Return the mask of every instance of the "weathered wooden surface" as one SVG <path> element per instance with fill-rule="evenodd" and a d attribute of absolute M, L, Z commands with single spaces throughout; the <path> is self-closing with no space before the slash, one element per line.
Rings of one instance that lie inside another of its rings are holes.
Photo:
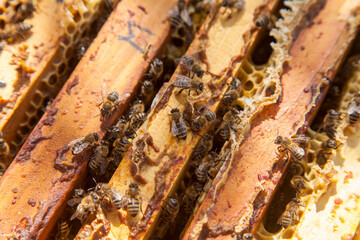
<path fill-rule="evenodd" d="M 186 232 L 184 239 L 233 239 L 234 235 L 244 232 L 251 232 L 257 225 L 263 214 L 282 175 L 283 170 L 276 172 L 272 170 L 274 165 L 278 160 L 276 153 L 276 146 L 273 142 L 278 134 L 288 136 L 297 132 L 302 134 L 314 115 L 329 85 L 324 76 L 333 78 L 351 42 L 356 34 L 356 26 L 352 14 L 356 7 L 348 1 L 343 2 L 335 1 L 325 1 L 323 6 L 312 10 L 315 15 L 309 18 L 310 23 L 299 30 L 297 37 L 294 41 L 290 52 L 291 60 L 289 64 L 285 66 L 285 71 L 281 78 L 282 90 L 282 95 L 276 104 L 266 107 L 251 124 L 251 129 L 244 141 L 238 148 L 233 160 L 230 171 L 226 171 L 227 178 L 223 183 L 221 174 L 214 180 L 213 185 L 195 216 L 194 220 Z"/>
<path fill-rule="evenodd" d="M 24 235 L 26 239 L 48 239 L 50 231 L 63 211 L 67 200 L 75 187 L 79 185 L 85 173 L 87 164 L 80 156 L 75 158 L 66 147 L 69 142 L 92 132 L 98 132 L 101 137 L 103 132 L 115 118 L 120 116 L 132 98 L 144 73 L 147 69 L 152 59 L 159 53 L 169 34 L 169 24 L 167 20 L 167 12 L 177 1 L 158 0 L 157 5 L 147 1 L 124 0 L 118 5 L 69 79 L 30 136 L 0 182 L 0 193 L 2 197 L 0 204 L 0 213 L 1 219 L 0 234 L 1 238 L 12 235 L 16 232 Z M 108 121 L 104 122 L 100 121 L 99 111 L 98 104 L 102 102 L 102 92 L 109 92 L 118 91 L 121 100 L 118 109 Z M 143 57 L 143 50 L 148 43 L 151 43 L 147 56 Z M 55 160 L 62 154 L 62 161 L 68 161 L 68 166 L 60 164 L 61 160 Z M 128 37 L 129 41 L 119 40 L 119 36 Z"/>
<path fill-rule="evenodd" d="M 171 135 L 169 114 L 172 107 L 177 107 L 182 111 L 188 94 L 185 90 L 182 95 L 177 95 L 178 90 L 170 84 L 176 80 L 174 75 L 169 83 L 160 90 L 157 101 L 148 116 L 147 120 L 138 132 L 132 146 L 122 161 L 110 182 L 116 188 L 124 195 L 130 183 L 135 182 L 139 185 L 143 201 L 142 205 L 144 216 L 140 213 L 134 218 L 128 216 L 125 210 L 120 211 L 124 219 L 116 214 L 107 214 L 107 217 L 98 212 L 96 219 L 90 218 L 77 235 L 77 239 L 85 239 L 79 236 L 87 236 L 86 239 L 96 239 L 100 231 L 103 237 L 113 239 L 141 239 L 150 237 L 158 222 L 160 206 L 165 198 L 175 192 L 178 184 L 182 179 L 182 174 L 187 170 L 193 147 L 200 141 L 200 135 L 188 130 L 187 140 L 179 140 Z M 186 55 L 196 55 L 200 48 L 205 48 L 205 54 L 203 67 L 209 74 L 203 76 L 203 84 L 208 84 L 212 80 L 214 86 L 201 93 L 202 96 L 206 96 L 206 108 L 215 111 L 227 87 L 225 83 L 231 81 L 231 75 L 238 71 L 243 57 L 254 42 L 260 29 L 255 27 L 254 20 L 263 11 L 268 12 L 276 1 L 249 1 L 244 10 L 228 19 L 219 12 L 214 16 L 210 16 L 203 25 L 188 51 Z M 141 172 L 137 174 L 143 178 L 145 182 L 138 177 L 131 174 L 132 161 L 136 161 L 133 156 L 136 149 L 136 142 L 144 136 L 145 133 L 152 137 L 154 147 L 158 148 L 157 152 L 148 146 L 152 164 L 144 163 Z M 205 133 L 207 129 L 203 129 L 200 134 Z M 180 72 L 179 67 L 176 72 Z"/>

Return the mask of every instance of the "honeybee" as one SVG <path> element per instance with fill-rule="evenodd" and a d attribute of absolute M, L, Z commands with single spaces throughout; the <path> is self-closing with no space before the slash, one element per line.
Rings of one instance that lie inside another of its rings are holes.
<path fill-rule="evenodd" d="M 200 93 L 197 91 L 203 91 L 204 87 L 204 85 L 201 81 L 190 78 L 182 75 L 176 74 L 175 73 L 176 78 L 175 82 L 171 85 L 182 89 L 177 93 L 177 95 L 181 94 L 182 91 L 186 89 L 189 89 L 188 95 L 190 95 L 190 91 L 193 90 L 198 94 Z"/>
<path fill-rule="evenodd" d="M 97 193 L 96 193 L 93 191 L 91 191 L 82 199 L 80 203 L 77 207 L 76 212 L 72 215 L 70 219 L 71 221 L 77 218 L 82 222 L 85 220 L 89 213 L 95 212 L 100 202 L 100 198 Z"/>
<path fill-rule="evenodd" d="M 196 132 L 200 131 L 206 124 L 210 124 L 214 122 L 216 119 L 216 114 L 213 112 L 207 109 L 205 109 L 202 114 L 192 120 L 191 125 L 192 130 Z"/>
<path fill-rule="evenodd" d="M 264 14 L 260 16 L 256 19 L 255 24 L 257 27 L 266 28 L 270 30 L 274 27 L 275 17 L 271 15 L 272 16 L 268 16 Z"/>
<path fill-rule="evenodd" d="M 94 152 L 91 157 L 89 164 L 89 167 L 92 172 L 96 175 L 101 175 L 105 173 L 107 167 L 108 161 L 107 157 L 109 153 L 109 143 L 105 141 L 101 141 L 101 143 L 95 148 Z"/>
<path fill-rule="evenodd" d="M 295 189 L 296 189 L 297 192 L 303 192 L 301 191 L 306 190 L 307 184 L 307 179 L 304 178 L 304 177 L 297 175 L 295 176 L 293 176 L 290 182 L 291 186 Z"/>
<path fill-rule="evenodd" d="M 145 80 L 141 86 L 140 94 L 140 98 L 144 99 L 144 102 L 149 103 L 151 101 L 152 97 L 154 94 L 154 84 L 149 80 Z"/>
<path fill-rule="evenodd" d="M 280 144 L 279 148 L 277 149 L 281 152 L 285 151 L 289 151 L 291 154 L 295 159 L 296 160 L 301 160 L 301 158 L 305 156 L 305 150 L 298 145 L 289 138 L 287 137 L 278 136 L 275 141 L 275 144 Z"/>
<path fill-rule="evenodd" d="M 360 118 L 360 94 L 355 94 L 349 105 L 348 109 L 349 121 L 350 124 L 355 124 Z"/>
<path fill-rule="evenodd" d="M 115 208 L 119 210 L 120 209 L 126 204 L 126 200 L 120 193 L 117 188 L 105 183 L 98 183 L 96 186 L 94 191 L 97 193 L 100 198 L 108 198 L 111 203 L 115 206 Z"/>
<path fill-rule="evenodd" d="M 202 141 L 199 147 L 195 147 L 196 151 L 195 150 L 192 157 L 194 161 L 198 163 L 199 162 L 203 159 L 212 148 L 213 146 L 213 136 L 208 134 L 204 134 L 206 135 L 202 136 Z"/>
<path fill-rule="evenodd" d="M 245 4 L 244 0 L 222 0 L 221 6 L 224 7 L 230 8 L 231 9 L 231 13 L 230 13 L 229 17 L 232 15 L 234 7 L 237 11 L 241 11 L 245 6 Z"/>
<path fill-rule="evenodd" d="M 88 37 L 83 37 L 79 42 L 77 45 L 75 50 L 75 54 L 77 59 L 80 60 L 84 55 L 91 43 L 91 39 Z"/>
<path fill-rule="evenodd" d="M 300 206 L 300 200 L 296 198 L 293 198 L 287 205 L 285 210 L 278 220 L 277 223 L 281 225 L 285 228 L 294 225 L 299 221 L 299 217 L 297 213 L 297 211 Z"/>
<path fill-rule="evenodd" d="M 17 9 L 17 13 L 14 17 L 13 22 L 19 22 L 24 20 L 28 17 L 34 12 L 35 8 L 35 7 L 32 1 L 28 1 L 28 2 L 22 4 L 21 3 Z"/>
<path fill-rule="evenodd" d="M 6 159 L 10 154 L 10 150 L 8 145 L 5 141 L 3 137 L 3 133 L 1 131 L 0 133 L 0 161 L 5 161 L 5 157 Z"/>
<path fill-rule="evenodd" d="M 240 93 L 237 90 L 233 89 L 229 89 L 224 95 L 221 101 L 222 101 L 222 103 L 226 106 L 230 106 L 240 97 Z"/>
<path fill-rule="evenodd" d="M 190 72 L 191 72 L 195 75 L 200 78 L 202 78 L 205 73 L 205 71 L 201 69 L 200 65 L 199 65 L 195 63 L 195 59 L 191 56 L 187 55 L 183 55 L 181 58 L 177 58 L 174 60 L 176 64 L 181 66 L 182 69 L 184 69 L 189 72 L 189 78 L 190 76 Z M 194 77 L 193 75 L 192 78 Z"/>
<path fill-rule="evenodd" d="M 321 166 L 324 165 L 332 153 L 333 148 L 334 149 L 336 149 L 341 145 L 336 143 L 336 141 L 332 139 L 328 139 L 328 140 L 322 143 L 321 146 L 316 155 L 316 160 L 317 164 Z"/>
<path fill-rule="evenodd" d="M 168 197 L 168 198 L 163 201 L 164 203 L 163 207 L 162 205 L 163 212 L 162 216 L 167 222 L 172 223 L 173 223 L 179 211 L 180 205 L 179 206 L 179 201 L 175 198 Z"/>
<path fill-rule="evenodd" d="M 145 111 L 145 105 L 143 101 L 139 100 L 138 100 L 136 101 L 135 101 L 131 108 L 129 112 L 129 118 L 132 119 L 136 114 L 140 113 L 144 113 Z"/>
<path fill-rule="evenodd" d="M 116 92 L 111 92 L 111 93 L 107 95 L 106 99 L 102 104 L 101 111 L 101 115 L 103 119 L 111 113 L 117 106 L 116 106 L 119 99 L 119 94 Z"/>
<path fill-rule="evenodd" d="M 107 137 L 108 141 L 113 142 L 115 139 L 123 137 L 128 126 L 128 122 L 123 118 L 119 118 L 121 119 L 115 124 L 117 125 L 113 126 L 110 130 L 107 131 L 111 133 L 109 137 L 108 138 Z"/>
<path fill-rule="evenodd" d="M 303 134 L 302 134 L 291 138 L 292 141 L 296 143 L 302 148 L 308 148 L 310 145 L 310 137 L 308 137 Z"/>
<path fill-rule="evenodd" d="M 230 132 L 232 131 L 237 132 L 233 125 L 238 123 L 240 120 L 238 115 L 241 113 L 235 108 L 233 108 L 228 111 L 227 111 L 223 117 L 223 121 L 219 128 L 220 132 L 220 136 L 226 141 L 228 141 L 230 138 Z"/>
<path fill-rule="evenodd" d="M 203 189 L 203 184 L 199 183 L 200 182 L 195 182 L 194 184 L 187 188 L 185 194 L 183 198 L 183 207 L 186 214 L 191 214 L 191 213 L 193 209 L 194 202 L 201 193 L 202 193 Z"/>
<path fill-rule="evenodd" d="M 171 119 L 171 134 L 179 139 L 181 139 L 185 140 L 187 136 L 187 130 L 186 126 L 185 121 L 184 121 L 179 109 L 177 108 L 173 109 L 172 109 L 170 113 Z"/>
<path fill-rule="evenodd" d="M 127 202 L 126 206 L 128 214 L 132 217 L 135 217 L 139 212 L 140 210 L 142 213 L 142 200 L 140 194 L 140 190 L 137 184 L 133 183 L 132 182 L 129 186 L 129 188 L 126 192 Z"/>
<path fill-rule="evenodd" d="M 58 232 L 56 236 L 56 240 L 68 240 L 69 238 L 70 229 L 68 224 L 67 221 L 63 220 L 60 220 L 58 223 Z"/>
<path fill-rule="evenodd" d="M 86 195 L 86 193 L 84 189 L 80 188 L 76 189 L 75 188 L 73 198 L 76 199 L 80 199 L 85 197 Z"/>
<path fill-rule="evenodd" d="M 90 133 L 81 139 L 75 142 L 72 149 L 72 154 L 75 155 L 79 154 L 80 153 L 86 148 L 90 145 L 98 141 L 99 139 L 97 133 Z"/>
<path fill-rule="evenodd" d="M 211 177 L 209 173 L 209 171 L 211 167 L 216 168 L 210 162 L 204 161 L 196 168 L 195 173 L 196 180 L 200 183 L 205 184 L 207 181 L 208 177 Z"/>
<path fill-rule="evenodd" d="M 323 128 L 327 136 L 331 139 L 335 139 L 336 137 L 336 132 L 337 134 L 336 128 L 340 120 L 340 118 L 341 114 L 333 109 L 330 109 L 324 119 L 323 126 Z"/>
<path fill-rule="evenodd" d="M 18 36 L 24 38 L 23 33 L 26 33 L 30 31 L 33 26 L 30 24 L 29 24 L 21 22 L 20 23 L 12 24 L 7 24 L 4 29 L 0 34 L 0 39 L 8 40 L 11 38 L 15 38 Z"/>
<path fill-rule="evenodd" d="M 84 189 L 80 188 L 79 189 L 75 189 L 74 191 L 73 198 L 69 200 L 68 200 L 67 204 L 72 207 L 73 207 L 81 202 L 84 197 L 86 196 L 86 191 Z"/>
<path fill-rule="evenodd" d="M 151 79 L 153 81 L 157 81 L 155 80 L 159 79 L 163 72 L 163 62 L 157 58 L 155 58 L 152 62 L 150 66 L 150 70 L 149 71 L 146 75 L 147 79 Z"/>
<path fill-rule="evenodd" d="M 0 168 L 0 181 L 1 179 L 4 174 L 5 170 L 2 168 Z"/>
<path fill-rule="evenodd" d="M 116 162 L 119 163 L 121 163 L 120 162 L 130 146 L 132 142 L 132 139 L 131 139 L 126 136 L 124 136 L 120 138 L 117 138 L 113 144 L 113 146 L 112 155 Z"/>
<path fill-rule="evenodd" d="M 172 23 L 173 19 L 177 19 L 176 22 L 181 22 L 185 23 L 188 27 L 192 26 L 192 21 L 189 15 L 187 7 L 186 2 L 185 0 L 179 0 L 177 4 L 168 12 L 168 16 L 170 19 L 170 23 Z M 175 27 L 177 26 L 176 24 Z"/>

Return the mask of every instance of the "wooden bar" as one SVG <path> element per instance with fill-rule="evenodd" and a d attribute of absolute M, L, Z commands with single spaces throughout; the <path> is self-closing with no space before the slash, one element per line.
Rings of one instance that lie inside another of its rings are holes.
<path fill-rule="evenodd" d="M 23 34 L 25 39 L 17 37 L 15 41 L 6 44 L 0 55 L 0 63 L 1 67 L 0 78 L 7 85 L 0 89 L 0 129 L 3 133 L 4 138 L 10 147 L 11 153 L 10 157 L 1 161 L 5 166 L 9 165 L 25 140 L 44 112 L 48 102 L 53 100 L 72 71 L 76 62 L 74 50 L 79 41 L 80 37 L 102 13 L 100 6 L 103 2 L 99 0 L 86 2 L 80 1 L 76 2 L 66 1 L 47 0 L 34 2 L 35 10 L 24 22 L 33 26 L 28 34 Z M 14 12 L 15 2 L 3 10 L 4 14 Z"/>
<path fill-rule="evenodd" d="M 176 4 L 175 0 L 161 0 L 154 4 L 150 1 L 132 0 L 123 0 L 117 7 L 111 15 L 86 53 L 62 89 L 28 139 L 0 181 L 0 193 L 2 197 L 0 204 L 0 213 L 1 219 L 0 234 L 1 238 L 22 234 L 27 239 L 48 239 L 49 233 L 62 213 L 74 188 L 80 185 L 86 172 L 87 162 L 82 160 L 81 156 L 74 157 L 67 146 L 71 141 L 84 136 L 89 133 L 97 132 L 101 138 L 104 130 L 120 116 L 133 98 L 142 77 L 152 60 L 161 50 L 169 34 L 169 24 L 167 18 L 167 12 Z M 109 93 L 116 90 L 120 96 L 119 107 L 109 120 L 101 123 L 98 106 L 102 101 L 102 92 Z M 146 56 L 143 53 L 147 44 L 152 44 Z"/>
<path fill-rule="evenodd" d="M 110 239 L 146 239 L 150 237 L 158 224 L 162 201 L 176 191 L 183 174 L 187 171 L 193 149 L 201 139 L 200 135 L 204 134 L 209 128 L 205 128 L 197 134 L 188 129 L 186 140 L 179 140 L 171 134 L 169 114 L 172 108 L 178 107 L 182 113 L 188 94 L 185 90 L 182 95 L 178 95 L 178 90 L 171 85 L 176 79 L 174 75 L 168 84 L 163 86 L 156 99 L 146 121 L 137 133 L 137 137 L 133 140 L 133 144 L 123 159 L 109 184 L 115 187 L 123 194 L 127 191 L 130 183 L 134 182 L 139 185 L 144 215 L 140 213 L 134 218 L 128 215 L 125 209 L 120 210 L 121 214 L 107 213 L 100 211 L 94 216 L 89 217 L 75 239 L 95 239 L 99 237 L 101 231 L 101 236 Z M 244 10 L 228 19 L 219 10 L 214 17 L 209 15 L 186 54 L 196 56 L 201 48 L 205 49 L 202 67 L 208 73 L 203 76 L 202 80 L 207 90 L 201 92 L 199 98 L 205 96 L 205 105 L 210 111 L 215 111 L 220 103 L 221 97 L 227 89 L 227 85 L 231 80 L 231 76 L 239 70 L 242 60 L 256 39 L 260 29 L 255 27 L 254 19 L 262 13 L 271 11 L 277 1 L 247 1 Z M 146 135 L 150 136 L 154 146 L 159 150 L 153 150 L 148 146 L 149 150 L 150 164 L 145 162 L 140 170 L 134 170 L 134 154 L 137 150 L 136 144 Z M 179 66 L 175 73 L 182 72 Z"/>
<path fill-rule="evenodd" d="M 235 234 L 240 236 L 245 232 L 252 232 L 260 222 L 265 210 L 269 203 L 285 169 L 280 168 L 276 171 L 272 170 L 279 159 L 276 154 L 274 141 L 277 135 L 288 136 L 295 133 L 301 133 L 305 130 L 318 108 L 329 85 L 325 77 L 333 78 L 346 53 L 349 46 L 356 35 L 358 22 L 353 20 L 352 14 L 356 7 L 349 1 L 340 2 L 334 1 L 320 1 L 308 13 L 309 24 L 297 29 L 298 33 L 293 41 L 290 52 L 291 60 L 284 68 L 284 73 L 281 78 L 282 94 L 276 104 L 266 107 L 251 123 L 251 128 L 241 145 L 237 147 L 230 167 L 220 173 L 214 181 L 210 190 L 195 216 L 183 239 L 233 239 Z"/>

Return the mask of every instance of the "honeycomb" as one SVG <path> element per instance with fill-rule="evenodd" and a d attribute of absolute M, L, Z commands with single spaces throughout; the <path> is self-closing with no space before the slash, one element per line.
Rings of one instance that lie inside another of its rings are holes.
<path fill-rule="evenodd" d="M 240 69 L 236 72 L 235 77 L 241 81 L 240 96 L 235 103 L 235 108 L 240 109 L 240 123 L 235 126 L 236 132 L 231 130 L 231 136 L 229 142 L 217 142 L 215 147 L 222 150 L 218 153 L 224 161 L 220 163 L 217 167 L 222 173 L 221 180 L 216 179 L 215 190 L 221 188 L 222 182 L 226 180 L 226 172 L 230 170 L 232 155 L 241 142 L 248 131 L 251 122 L 265 106 L 275 103 L 281 93 L 280 79 L 283 69 L 283 65 L 289 60 L 288 49 L 290 49 L 292 36 L 295 26 L 298 26 L 303 19 L 303 12 L 305 12 L 317 1 L 284 1 L 284 5 L 287 9 L 274 10 L 274 14 L 281 16 L 270 33 L 264 29 L 257 38 L 251 49 L 241 62 Z M 193 215 L 204 199 L 211 186 L 212 180 L 209 178 L 193 209 Z M 182 186 L 178 192 L 178 196 L 193 184 L 192 177 L 194 169 L 190 170 L 183 182 Z M 220 106 L 216 114 L 222 116 L 227 106 Z M 188 225 L 194 216 L 190 216 Z M 202 225 L 202 221 L 197 221 L 197 224 Z M 194 234 L 193 238 L 196 238 Z"/>
<path fill-rule="evenodd" d="M 9 142 L 12 155 L 15 155 L 22 145 L 28 135 L 46 110 L 47 106 L 50 105 L 53 99 L 63 85 L 65 81 L 74 68 L 78 60 L 75 53 L 75 48 L 80 41 L 85 36 L 90 36 L 94 39 L 94 25 L 99 18 L 104 14 L 105 10 L 104 1 L 99 0 L 69 1 L 63 1 L 64 18 L 62 20 L 63 31 L 59 50 L 51 60 L 45 72 L 42 73 L 40 81 L 36 82 L 35 90 L 29 102 L 23 103 L 26 110 L 23 114 L 22 118 L 18 125 L 15 138 Z M 4 112 L 10 110 L 13 106 L 6 106 L 1 110 Z M 97 32 L 99 29 L 95 29 Z"/>
<path fill-rule="evenodd" d="M 360 89 L 360 76 L 359 55 L 349 58 L 343 69 L 344 70 L 338 78 L 338 82 L 344 81 L 344 75 L 349 74 L 346 84 L 342 87 L 342 91 L 337 103 L 337 111 L 344 114 L 336 130 L 338 134 L 338 143 L 341 144 L 336 150 L 332 150 L 325 165 L 319 165 L 318 154 L 322 147 L 321 144 L 329 139 L 325 133 L 313 130 L 309 127 L 305 135 L 310 137 L 310 146 L 306 149 L 306 155 L 300 163 L 304 170 L 303 176 L 308 180 L 305 191 L 298 196 L 303 205 L 297 212 L 300 219 L 298 223 L 292 226 L 286 228 L 277 226 L 271 226 L 266 218 L 271 218 L 273 222 L 275 220 L 271 216 L 275 211 L 268 212 L 258 229 L 256 234 L 259 239 L 315 239 L 344 239 L 352 236 L 355 232 L 360 217 L 359 206 L 360 200 L 358 183 L 360 174 L 359 170 L 360 164 L 358 160 L 360 155 L 359 149 L 360 123 L 350 125 L 346 114 L 350 102 L 352 98 Z M 283 184 L 286 185 L 289 179 L 285 178 Z M 334 108 L 333 104 L 327 107 Z M 275 196 L 274 199 L 280 199 Z M 270 206 L 271 209 L 276 207 Z M 281 208 L 280 212 L 285 209 Z"/>

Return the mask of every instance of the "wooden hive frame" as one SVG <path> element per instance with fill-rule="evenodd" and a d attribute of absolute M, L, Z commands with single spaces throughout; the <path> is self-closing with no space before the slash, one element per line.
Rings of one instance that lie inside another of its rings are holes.
<path fill-rule="evenodd" d="M 124 209 L 113 215 L 99 211 L 88 219 L 78 234 L 77 239 L 120 239 L 131 238 L 140 239 L 153 237 L 156 229 L 161 223 L 162 203 L 168 196 L 174 196 L 181 187 L 183 179 L 188 172 L 194 146 L 198 145 L 202 135 L 213 130 L 210 126 L 196 134 L 189 130 L 187 140 L 178 140 L 171 135 L 169 115 L 171 108 L 177 106 L 181 110 L 189 99 L 202 104 L 211 110 L 221 112 L 221 100 L 233 75 L 239 78 L 243 87 L 242 95 L 235 103 L 244 108 L 239 125 L 221 151 L 226 155 L 226 159 L 215 179 L 206 183 L 209 191 L 202 194 L 182 234 L 183 239 L 213 238 L 220 239 L 240 238 L 244 232 L 255 232 L 276 190 L 284 176 L 286 165 L 275 153 L 274 139 L 280 125 L 280 134 L 286 136 L 296 133 L 303 133 L 315 115 L 324 96 L 358 30 L 359 18 L 354 18 L 354 12 L 360 4 L 349 0 L 343 2 L 310 0 L 285 3 L 294 13 L 284 11 L 280 12 L 284 20 L 278 20 L 271 34 L 275 39 L 274 50 L 264 64 L 254 64 L 254 56 L 265 32 L 255 27 L 254 22 L 261 14 L 277 14 L 279 1 L 247 1 L 244 9 L 227 18 L 223 8 L 209 16 L 187 52 L 201 62 L 202 67 L 207 73 L 203 78 L 206 90 L 199 95 L 209 100 L 197 100 L 195 95 L 179 94 L 172 84 L 176 79 L 175 75 L 162 88 L 154 101 L 147 120 L 138 132 L 131 146 L 109 184 L 124 194 L 132 181 L 139 184 L 143 200 L 144 213 L 132 220 Z M 47 239 L 74 189 L 83 182 L 86 171 L 86 162 L 91 152 L 87 151 L 81 156 L 72 156 L 68 143 L 91 132 L 96 132 L 103 138 L 106 129 L 116 121 L 134 98 L 142 79 L 152 59 L 161 53 L 169 36 L 167 13 L 176 1 L 159 1 L 158 6 L 150 2 L 123 0 L 117 7 L 55 100 L 37 126 L 0 182 L 0 194 L 4 196 L 0 204 L 1 221 L 0 236 Z M 98 105 L 102 100 L 102 91 L 110 92 L 116 90 L 120 96 L 119 107 L 109 119 L 102 121 L 96 116 L 99 112 Z M 149 148 L 149 162 L 143 164 L 141 169 L 134 170 L 134 158 L 138 142 L 147 135 L 153 139 L 154 151 Z M 175 73 L 182 73 L 180 66 Z M 334 26 L 338 31 L 330 31 Z M 312 47 L 315 40 L 317 48 Z"/>
<path fill-rule="evenodd" d="M 100 137 L 108 125 L 124 111 L 128 103 L 133 97 L 143 75 L 149 66 L 150 62 L 161 50 L 169 34 L 169 24 L 167 20 L 167 12 L 177 1 L 160 1 L 158 5 L 154 5 L 149 2 L 135 1 L 122 1 L 110 17 L 89 49 L 86 54 L 28 139 L 15 159 L 2 178 L 0 184 L 0 191 L 7 196 L 3 198 L 0 204 L 0 213 L 2 217 L 0 231 L 1 237 L 18 235 L 33 238 L 46 239 L 61 214 L 72 191 L 82 181 L 86 171 L 86 162 L 81 161 L 81 157 L 74 158 L 67 147 L 68 143 L 91 132 L 99 132 Z M 102 100 L 102 94 L 104 90 L 108 91 L 117 90 L 121 99 L 118 109 L 111 119 L 104 123 L 100 121 L 98 105 Z M 145 59 L 142 51 L 132 46 L 132 42 L 144 50 L 148 42 L 152 43 Z M 127 41 L 119 40 L 119 36 L 129 36 L 129 28 L 135 36 Z M 57 154 L 64 150 L 59 159 Z M 104 89 L 104 83 L 108 89 Z"/>
<path fill-rule="evenodd" d="M 25 22 L 33 26 L 29 34 L 25 34 L 25 39 L 18 37 L 12 42 L 6 43 L 5 47 L 0 56 L 0 63 L 2 67 L 0 77 L 6 84 L 5 88 L 0 88 L 0 106 L 1 110 L 0 121 L 0 129 L 3 133 L 5 141 L 10 145 L 10 155 L 0 161 L 4 169 L 9 165 L 28 135 L 45 111 L 47 106 L 55 97 L 74 68 L 78 60 L 75 53 L 76 47 L 82 37 L 94 35 L 94 22 L 98 20 L 101 15 L 106 15 L 102 0 L 77 1 L 68 0 L 64 1 L 48 0 L 46 1 L 34 1 L 35 11 Z M 11 1 L 5 0 L 0 3 L 1 14 L 0 18 L 6 26 L 12 14 L 22 1 Z"/>
<path fill-rule="evenodd" d="M 220 174 L 215 180 L 209 192 L 196 214 L 183 239 L 193 239 L 202 238 L 231 239 L 235 234 L 241 237 L 244 232 L 252 232 L 259 224 L 265 210 L 269 203 L 285 169 L 279 166 L 275 150 L 276 146 L 273 142 L 278 134 L 286 136 L 296 133 L 303 133 L 314 116 L 329 85 L 324 77 L 333 78 L 357 32 L 358 20 L 354 18 L 356 5 L 331 1 L 325 3 L 319 2 L 317 6 L 323 6 L 312 21 L 319 24 L 297 29 L 298 34 L 292 45 L 290 52 L 291 59 L 281 79 L 282 91 L 282 96 L 276 104 L 268 107 L 252 122 L 250 131 L 243 142 L 234 153 L 231 171 L 222 170 L 222 174 L 227 176 L 225 182 Z M 316 49 L 312 48 L 314 41 L 318 41 Z M 335 26 L 339 30 L 335 32 L 332 30 Z M 315 6 L 313 11 L 317 11 Z"/>

